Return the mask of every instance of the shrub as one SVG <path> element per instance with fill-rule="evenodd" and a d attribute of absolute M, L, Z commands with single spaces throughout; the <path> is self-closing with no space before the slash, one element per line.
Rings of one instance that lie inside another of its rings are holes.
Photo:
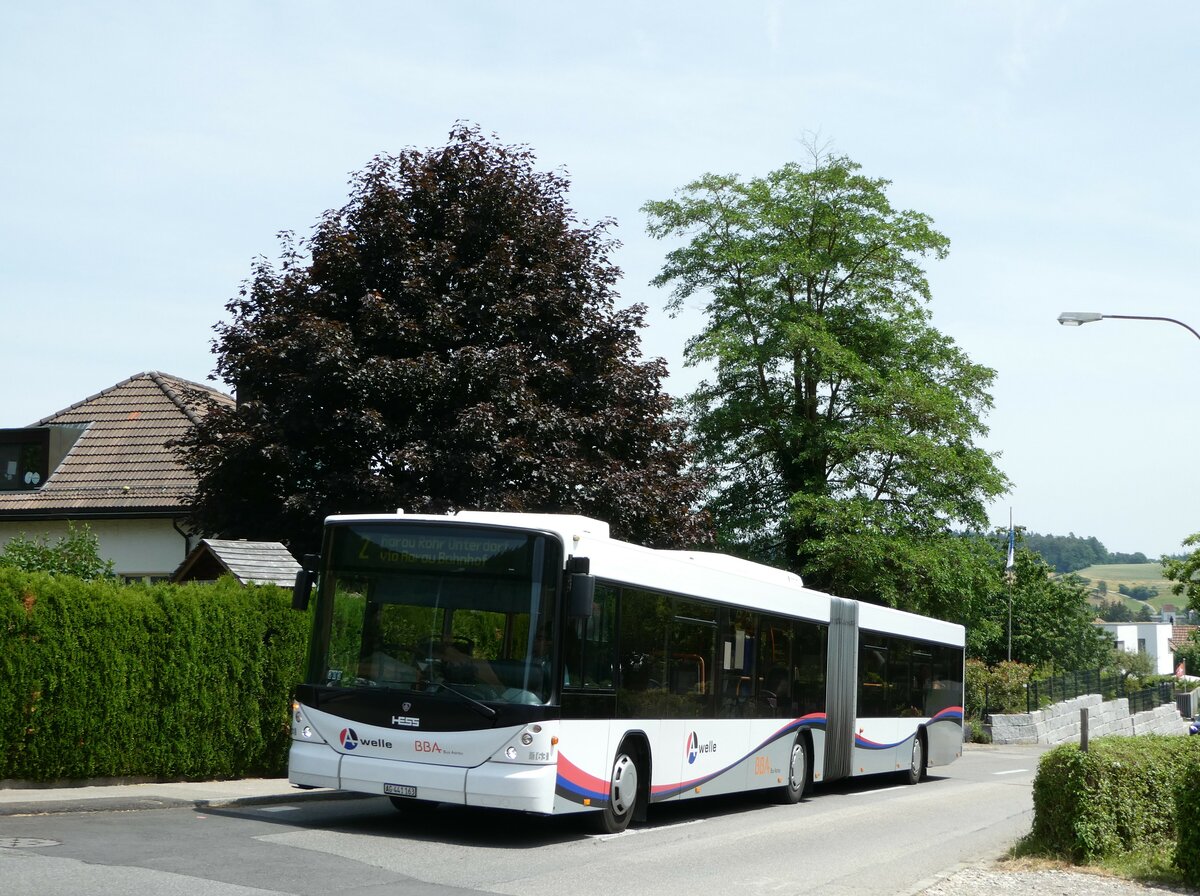
<path fill-rule="evenodd" d="M 967 719 L 967 742 L 983 744 L 991 743 L 991 736 L 989 731 L 981 720 L 977 719 Z"/>
<path fill-rule="evenodd" d="M 308 618 L 291 610 L 288 593 L 272 586 L 245 588 L 229 577 L 215 584 L 124 586 L 110 580 L 85 581 L 67 576 L 22 572 L 0 565 L 0 778 L 40 781 L 132 776 L 177 779 L 198 779 L 281 773 L 286 763 L 288 694 L 300 677 Z"/>
<path fill-rule="evenodd" d="M 1175 800 L 1177 784 L 1189 767 L 1200 763 L 1200 738 L 1148 736 L 1135 737 L 1104 737 L 1092 741 L 1088 752 L 1082 752 L 1076 744 L 1062 744 L 1043 756 L 1034 783 L 1034 822 L 1029 845 L 1038 852 L 1067 858 L 1075 862 L 1088 861 L 1154 843 L 1166 843 L 1176 839 Z"/>
<path fill-rule="evenodd" d="M 6 565 L 29 572 L 45 572 L 87 579 L 113 577 L 113 561 L 100 558 L 97 537 L 86 523 L 77 529 L 74 522 L 68 522 L 68 533 L 51 546 L 46 536 L 30 539 L 22 533 L 10 539 L 0 554 L 0 565 Z"/>
<path fill-rule="evenodd" d="M 982 720 L 985 713 L 1022 713 L 1026 711 L 1026 687 L 1034 667 L 1014 662 L 1003 662 L 991 668 L 978 659 L 967 659 L 965 672 L 966 708 L 968 717 Z"/>
<path fill-rule="evenodd" d="M 1182 774 L 1176 793 L 1175 810 L 1176 846 L 1174 861 L 1183 873 L 1184 879 L 1190 886 L 1200 887 L 1200 750 Z"/>

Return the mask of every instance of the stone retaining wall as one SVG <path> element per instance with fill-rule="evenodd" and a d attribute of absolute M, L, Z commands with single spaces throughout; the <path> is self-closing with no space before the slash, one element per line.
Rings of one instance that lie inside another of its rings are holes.
<path fill-rule="evenodd" d="M 1131 714 L 1126 698 L 1103 702 L 1100 695 L 1084 695 L 1035 712 L 1009 715 L 994 714 L 990 716 L 992 741 L 996 744 L 1054 744 L 1080 740 L 1080 709 L 1088 708 L 1089 739 L 1111 734 L 1127 735 L 1158 734 L 1183 735 L 1187 733 L 1189 722 L 1183 719 L 1174 704 L 1165 704 L 1148 711 Z"/>

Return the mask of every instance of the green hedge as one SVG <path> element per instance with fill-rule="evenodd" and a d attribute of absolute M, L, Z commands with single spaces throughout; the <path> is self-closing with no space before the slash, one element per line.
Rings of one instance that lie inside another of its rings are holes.
<path fill-rule="evenodd" d="M 1156 736 L 1106 737 L 1091 741 L 1089 752 L 1081 752 L 1077 744 L 1061 744 L 1042 757 L 1033 788 L 1035 816 L 1030 841 L 1037 851 L 1085 862 L 1155 843 L 1183 842 L 1183 835 L 1195 837 L 1198 825 L 1189 823 L 1185 831 L 1177 821 L 1179 785 L 1200 770 L 1200 738 Z M 1200 815 L 1193 806 L 1190 818 Z"/>
<path fill-rule="evenodd" d="M 1189 885 L 1200 888 L 1200 761 L 1188 767 L 1179 781 L 1176 796 L 1176 825 L 1177 833 L 1174 860 Z M 1188 739 L 1200 741 L 1200 737 Z"/>
<path fill-rule="evenodd" d="M 144 586 L 23 572 L 0 565 L 0 778 L 39 782 L 114 777 L 142 777 L 179 780 L 284 774 L 288 741 L 288 698 L 300 678 L 308 626 L 307 615 L 291 611 L 289 593 L 273 586 L 243 587 L 230 578 L 214 584 Z"/>

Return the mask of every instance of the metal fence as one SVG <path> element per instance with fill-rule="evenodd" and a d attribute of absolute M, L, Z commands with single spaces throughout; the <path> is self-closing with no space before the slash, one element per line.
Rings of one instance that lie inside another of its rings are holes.
<path fill-rule="evenodd" d="M 1123 690 L 1124 682 L 1120 676 L 1104 676 L 1099 669 L 1094 670 L 1079 671 L 1040 680 L 1030 680 L 1026 687 L 1026 711 L 1031 712 L 1045 706 L 1071 699 L 1086 694 L 1103 694 L 1105 700 L 1114 698 L 1110 695 L 1116 682 Z"/>
<path fill-rule="evenodd" d="M 1127 697 L 1131 713 L 1146 711 L 1159 705 L 1175 702 L 1174 684 L 1167 680 L 1150 688 L 1134 691 L 1127 691 L 1125 677 L 1120 675 L 1104 675 L 1099 669 L 1069 673 L 1046 679 L 1029 681 L 1026 690 L 1027 711 L 1032 712 L 1040 708 L 1087 694 L 1100 694 L 1104 702 Z"/>

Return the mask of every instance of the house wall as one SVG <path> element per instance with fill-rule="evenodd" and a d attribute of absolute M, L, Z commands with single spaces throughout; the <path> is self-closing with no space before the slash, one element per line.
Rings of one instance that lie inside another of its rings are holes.
<path fill-rule="evenodd" d="M 1124 649 L 1131 653 L 1137 653 L 1139 649 L 1139 641 L 1144 639 L 1146 651 L 1154 661 L 1154 674 L 1172 674 L 1174 670 L 1173 654 L 1169 646 L 1169 641 L 1172 631 L 1172 625 L 1165 623 L 1104 623 L 1098 625 L 1108 632 L 1115 641 L 1123 642 Z"/>
<path fill-rule="evenodd" d="M 148 577 L 167 577 L 180 565 L 200 538 L 186 539 L 174 527 L 172 519 L 86 520 L 91 531 L 96 535 L 100 557 L 114 561 L 114 571 L 118 576 L 135 578 Z M 23 534 L 30 538 L 46 537 L 51 544 L 67 534 L 68 521 L 27 521 L 0 521 L 0 550 L 12 537 Z"/>

